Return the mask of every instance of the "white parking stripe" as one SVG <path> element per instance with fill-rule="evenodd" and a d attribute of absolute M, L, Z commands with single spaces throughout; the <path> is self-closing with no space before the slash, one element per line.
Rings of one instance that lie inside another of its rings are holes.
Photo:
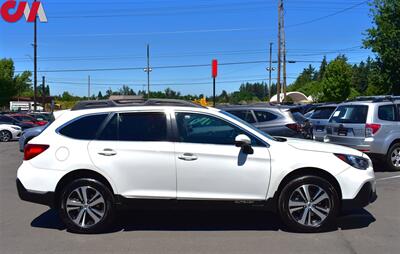
<path fill-rule="evenodd" d="M 398 175 L 396 176 L 388 177 L 384 178 L 376 179 L 376 181 L 391 180 L 390 179 L 400 178 L 400 175 Z"/>

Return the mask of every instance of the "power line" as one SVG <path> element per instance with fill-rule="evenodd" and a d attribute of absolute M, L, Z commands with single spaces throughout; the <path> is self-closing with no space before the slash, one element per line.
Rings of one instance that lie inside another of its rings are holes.
<path fill-rule="evenodd" d="M 98 68 L 76 69 L 69 69 L 39 70 L 38 72 L 42 73 L 71 72 L 87 72 L 110 71 L 122 71 L 139 70 L 143 70 L 143 67 L 121 67 L 117 68 Z M 210 63 L 206 64 L 197 64 L 179 65 L 175 65 L 155 66 L 151 69 L 172 69 L 189 68 L 210 67 Z M 241 65 L 252 64 L 257 64 L 269 62 L 266 60 L 257 60 L 255 61 L 251 61 L 231 62 L 221 63 L 218 65 L 223 66 Z M 321 63 L 320 59 L 317 61 L 311 60 L 289 60 L 288 63 Z M 14 71 L 19 73 L 24 71 Z M 278 61 L 272 61 L 275 63 Z"/>
<path fill-rule="evenodd" d="M 178 82 L 176 83 L 152 83 L 152 86 L 178 86 L 197 85 L 210 85 L 210 82 Z M 120 82 L 122 83 L 91 83 L 92 86 L 121 86 L 125 85 L 130 86 L 134 86 L 143 87 L 143 84 L 131 84 L 124 82 Z M 244 79 L 236 80 L 231 80 L 219 81 L 219 83 L 231 83 L 238 82 L 242 83 L 258 81 L 267 81 L 267 79 L 265 78 L 261 78 L 259 79 L 252 79 L 242 80 Z M 53 85 L 61 84 L 76 85 L 83 86 L 87 85 L 83 82 L 63 81 L 61 82 L 51 80 L 47 82 Z M 298 77 L 287 77 L 291 79 L 295 79 Z"/>
<path fill-rule="evenodd" d="M 308 21 L 302 22 L 296 24 L 288 25 L 285 27 L 290 28 L 300 26 L 317 22 L 318 21 L 331 17 L 356 8 L 369 2 L 367 1 L 363 1 L 349 7 L 342 9 L 333 13 L 316 18 Z"/>

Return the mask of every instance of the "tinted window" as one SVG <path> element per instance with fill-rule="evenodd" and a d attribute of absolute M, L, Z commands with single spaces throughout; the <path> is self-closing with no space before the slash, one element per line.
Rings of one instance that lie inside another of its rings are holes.
<path fill-rule="evenodd" d="M 14 118 L 20 121 L 27 121 L 31 122 L 36 120 L 32 118 L 27 116 L 14 116 Z"/>
<path fill-rule="evenodd" d="M 366 121 L 368 110 L 368 106 L 364 105 L 344 105 L 338 107 L 332 116 L 332 117 L 329 122 L 336 123 L 355 123 L 357 124 L 366 123 Z"/>
<path fill-rule="evenodd" d="M 201 114 L 183 113 L 177 113 L 176 118 L 178 127 L 180 142 L 195 143 L 214 144 L 225 145 L 234 145 L 234 141 L 236 136 L 240 134 L 245 134 L 240 129 L 218 118 L 206 115 Z M 254 145 L 258 142 L 254 139 L 252 142 Z"/>
<path fill-rule="evenodd" d="M 311 119 L 329 119 L 336 108 L 334 107 L 321 107 L 323 108 L 319 108 L 315 109 L 314 113 L 311 115 Z"/>
<path fill-rule="evenodd" d="M 0 122 L 7 123 L 13 123 L 14 122 L 13 119 L 6 116 L 0 116 Z"/>
<path fill-rule="evenodd" d="M 114 114 L 114 115 L 104 128 L 98 138 L 98 140 L 118 140 L 118 114 Z"/>
<path fill-rule="evenodd" d="M 167 141 L 167 123 L 165 114 L 156 112 L 154 113 L 148 112 L 150 113 L 127 113 L 119 114 L 119 140 L 124 141 Z"/>
<path fill-rule="evenodd" d="M 398 112 L 398 119 L 400 122 L 400 104 L 397 104 Z"/>
<path fill-rule="evenodd" d="M 238 111 L 227 111 L 232 114 L 249 123 L 254 123 L 256 122 L 251 112 L 252 111 L 246 110 L 242 110 Z"/>
<path fill-rule="evenodd" d="M 294 112 L 296 113 L 292 113 L 292 115 L 294 119 L 297 123 L 303 123 L 307 120 L 304 116 L 304 115 L 299 112 Z"/>
<path fill-rule="evenodd" d="M 279 117 L 274 114 L 266 111 L 254 111 L 255 114 L 258 121 L 261 122 L 265 122 L 274 120 L 278 118 Z"/>
<path fill-rule="evenodd" d="M 395 121 L 396 119 L 396 109 L 395 105 L 387 105 L 383 106 L 379 106 L 378 113 L 378 118 L 382 120 L 391 121 Z"/>
<path fill-rule="evenodd" d="M 74 121 L 70 123 L 66 126 L 59 130 L 59 133 L 68 137 L 76 139 L 89 140 L 91 140 L 95 138 L 98 129 L 107 116 L 107 114 L 100 114 L 96 115 L 93 115 L 85 116 Z"/>

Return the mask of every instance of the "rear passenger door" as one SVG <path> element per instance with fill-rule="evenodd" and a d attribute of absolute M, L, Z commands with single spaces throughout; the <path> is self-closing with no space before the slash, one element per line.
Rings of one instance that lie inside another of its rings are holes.
<path fill-rule="evenodd" d="M 128 198 L 176 198 L 176 175 L 174 153 L 174 143 L 169 141 L 169 135 L 170 121 L 169 116 L 163 112 L 130 112 L 124 113 L 114 114 L 94 141 L 90 142 L 88 150 L 94 164 L 111 178 L 116 186 L 118 193 Z"/>

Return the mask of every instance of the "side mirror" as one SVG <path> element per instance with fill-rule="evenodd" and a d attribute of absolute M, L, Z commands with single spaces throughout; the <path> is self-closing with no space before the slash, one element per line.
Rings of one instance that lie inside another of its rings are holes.
<path fill-rule="evenodd" d="M 235 146 L 240 147 L 242 148 L 244 153 L 249 154 L 253 154 L 254 152 L 254 151 L 251 146 L 251 140 L 247 135 L 241 134 L 237 136 L 236 135 L 235 142 Z"/>

